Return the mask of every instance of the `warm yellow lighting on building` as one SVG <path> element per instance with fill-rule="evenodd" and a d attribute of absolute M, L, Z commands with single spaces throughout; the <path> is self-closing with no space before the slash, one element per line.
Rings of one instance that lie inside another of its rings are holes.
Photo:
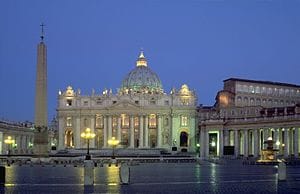
<path fill-rule="evenodd" d="M 224 95 L 220 95 L 219 98 L 220 104 L 224 106 L 227 106 L 229 103 L 228 96 Z"/>
<path fill-rule="evenodd" d="M 268 137 L 267 141 L 268 140 L 271 141 L 272 139 L 272 137 Z"/>
<path fill-rule="evenodd" d="M 86 129 L 85 131 L 81 133 L 81 137 L 85 139 L 87 139 L 87 151 L 86 160 L 90 160 L 91 158 L 91 156 L 89 154 L 89 143 L 90 139 L 93 139 L 96 135 L 95 133 L 91 132 L 91 129 L 90 128 L 86 128 Z"/>
<path fill-rule="evenodd" d="M 111 146 L 117 146 L 119 144 L 119 140 L 115 139 L 115 137 L 112 137 L 112 139 L 108 140 L 108 144 Z"/>
<path fill-rule="evenodd" d="M 10 145 L 15 143 L 15 140 L 11 138 L 13 137 L 9 136 L 8 135 L 7 139 L 4 140 L 4 144 L 5 143 Z"/>
<path fill-rule="evenodd" d="M 81 137 L 85 139 L 91 139 L 95 137 L 95 133 L 92 133 L 90 128 L 86 128 L 85 132 L 83 132 L 81 133 Z"/>
<path fill-rule="evenodd" d="M 143 51 L 141 51 L 140 55 L 136 63 L 136 65 L 137 67 L 142 66 L 147 67 L 147 61 L 143 53 Z"/>
<path fill-rule="evenodd" d="M 279 146 L 280 144 L 279 140 L 278 142 L 277 140 L 276 145 Z"/>

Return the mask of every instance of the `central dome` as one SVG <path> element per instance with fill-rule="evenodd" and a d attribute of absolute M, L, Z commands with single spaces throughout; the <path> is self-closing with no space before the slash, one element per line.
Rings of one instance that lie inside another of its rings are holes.
<path fill-rule="evenodd" d="M 145 57 L 144 56 L 143 52 L 141 52 L 139 57 L 136 63 L 136 66 L 131 72 L 130 71 L 122 82 L 121 88 L 120 92 L 124 94 L 131 93 L 163 93 L 162 85 L 160 80 L 156 73 L 155 73 L 147 66 L 147 62 Z"/>

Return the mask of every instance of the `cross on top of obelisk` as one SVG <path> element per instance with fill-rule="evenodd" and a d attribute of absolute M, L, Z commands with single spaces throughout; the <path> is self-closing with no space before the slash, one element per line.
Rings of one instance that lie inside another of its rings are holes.
<path fill-rule="evenodd" d="M 40 27 L 41 25 L 41 36 L 40 37 L 42 42 L 43 42 L 44 36 L 44 28 L 45 24 L 43 23 L 41 23 Z"/>

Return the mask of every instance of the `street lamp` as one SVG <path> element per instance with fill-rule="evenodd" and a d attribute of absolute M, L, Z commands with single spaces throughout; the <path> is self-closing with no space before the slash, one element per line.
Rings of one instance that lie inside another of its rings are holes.
<path fill-rule="evenodd" d="M 85 139 L 87 139 L 87 154 L 85 159 L 88 160 L 92 159 L 91 158 L 91 156 L 89 154 L 89 142 L 91 138 L 92 140 L 95 136 L 95 133 L 91 132 L 91 129 L 90 128 L 86 128 L 86 129 L 85 131 L 81 133 L 81 137 Z"/>
<path fill-rule="evenodd" d="M 196 144 L 197 148 L 197 152 L 199 157 L 200 157 L 200 144 L 198 143 Z"/>
<path fill-rule="evenodd" d="M 15 140 L 11 138 L 13 137 L 9 136 L 8 135 L 7 139 L 4 140 L 4 143 L 8 144 L 8 155 L 10 155 L 10 146 L 15 143 Z"/>
<path fill-rule="evenodd" d="M 115 139 L 115 137 L 112 137 L 109 141 L 108 139 L 108 143 L 111 147 L 112 146 L 113 149 L 112 154 L 112 159 L 115 159 L 114 152 L 115 147 L 119 144 L 119 140 Z"/>

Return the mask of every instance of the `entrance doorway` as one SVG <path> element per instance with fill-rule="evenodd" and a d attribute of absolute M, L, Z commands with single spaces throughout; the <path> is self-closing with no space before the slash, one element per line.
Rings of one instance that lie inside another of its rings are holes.
<path fill-rule="evenodd" d="M 74 142 L 73 131 L 71 130 L 67 130 L 65 133 L 65 147 L 69 148 L 74 147 Z"/>
<path fill-rule="evenodd" d="M 187 147 L 188 145 L 188 134 L 185 132 L 181 132 L 180 135 L 180 146 L 183 147 Z"/>

